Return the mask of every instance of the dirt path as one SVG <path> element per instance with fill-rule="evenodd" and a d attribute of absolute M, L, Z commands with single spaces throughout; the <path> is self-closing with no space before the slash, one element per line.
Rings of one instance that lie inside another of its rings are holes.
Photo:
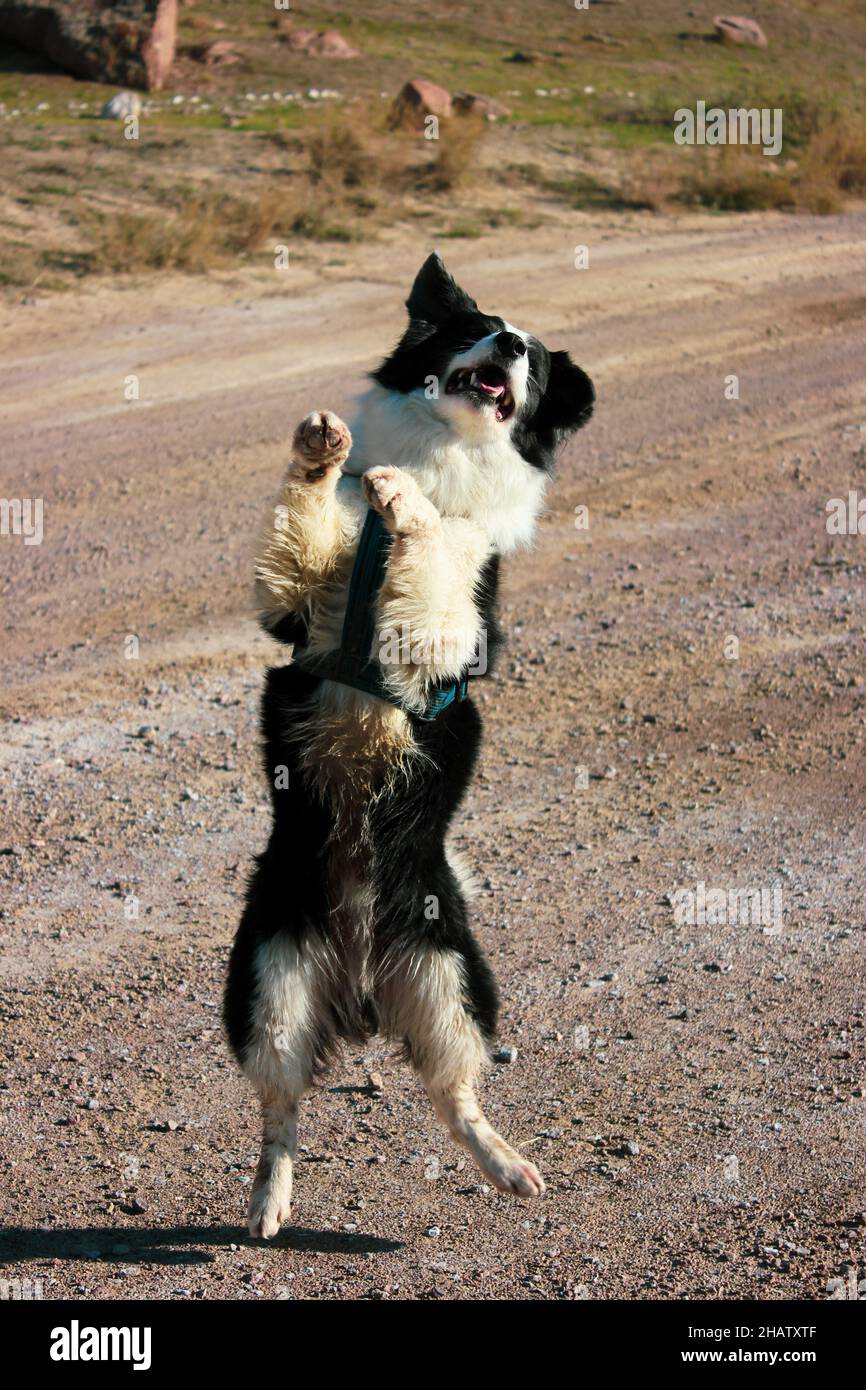
<path fill-rule="evenodd" d="M 295 418 L 318 403 L 346 412 L 366 370 L 400 330 L 400 303 L 425 247 L 401 241 L 352 251 L 352 264 L 306 264 L 280 277 L 164 282 L 0 308 L 1 494 L 44 498 L 44 543 L 0 538 L 5 650 L 0 852 L 3 939 L 0 1277 L 41 1278 L 46 1298 L 86 1297 L 825 1298 L 828 1278 L 866 1277 L 863 1119 L 864 537 L 826 533 L 825 502 L 866 486 L 865 215 L 838 218 L 575 219 L 575 224 L 454 245 L 448 260 L 481 302 L 574 352 L 599 387 L 598 415 L 565 457 L 535 552 L 509 563 L 504 602 L 511 647 L 500 677 L 483 692 L 487 754 L 456 837 L 485 880 L 476 920 L 504 992 L 501 1040 L 518 1052 L 485 1086 L 489 1114 L 540 1163 L 551 1189 L 542 1204 L 526 1208 L 488 1191 L 435 1125 L 412 1075 L 381 1046 L 350 1054 L 305 1106 L 294 1227 L 265 1249 L 246 1241 L 241 1220 L 258 1139 L 253 1100 L 228 1059 L 219 1026 L 220 985 L 249 860 L 268 832 L 255 729 L 260 672 L 272 653 L 247 611 L 251 544 Z M 780 889 L 781 929 L 677 922 L 673 895 L 701 883 L 709 889 Z M 575 243 L 590 246 L 590 269 L 572 269 Z M 365 1085 L 371 1068 L 384 1074 L 381 1096 Z M 724 398 L 729 376 L 739 377 L 739 401 Z M 134 374 L 140 399 L 123 399 Z"/>

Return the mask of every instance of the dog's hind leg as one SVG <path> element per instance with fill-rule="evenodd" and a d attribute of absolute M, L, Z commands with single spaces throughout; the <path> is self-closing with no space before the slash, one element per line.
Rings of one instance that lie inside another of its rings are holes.
<path fill-rule="evenodd" d="M 317 1004 L 322 985 L 321 955 L 309 936 L 301 945 L 280 934 L 260 943 L 253 954 L 248 1039 L 239 1054 L 242 1070 L 253 1083 L 261 1102 L 263 1121 L 262 1148 L 249 1201 L 248 1224 L 252 1237 L 272 1238 L 290 1215 L 299 1100 L 311 1082 L 315 1063 L 323 1045 L 322 1022 Z"/>
<path fill-rule="evenodd" d="M 539 1197 L 546 1188 L 539 1172 L 495 1131 L 481 1111 L 475 1092 L 475 1082 L 488 1061 L 483 1015 L 495 1009 L 493 983 L 480 952 L 472 959 L 460 951 L 425 945 L 401 957 L 395 967 L 386 971 L 378 996 L 383 1028 L 392 1037 L 404 1039 L 412 1063 L 420 1073 L 439 1119 L 446 1125 L 455 1141 L 470 1151 L 487 1179 L 500 1190 L 526 1198 Z"/>

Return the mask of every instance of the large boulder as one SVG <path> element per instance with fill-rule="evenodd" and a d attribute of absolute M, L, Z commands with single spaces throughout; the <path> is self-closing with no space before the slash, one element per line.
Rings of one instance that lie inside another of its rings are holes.
<path fill-rule="evenodd" d="M 155 91 L 162 88 L 176 54 L 177 0 L 81 0 L 0 0 L 0 38 L 41 54 L 64 71 L 89 80 Z"/>
<path fill-rule="evenodd" d="M 453 114 L 452 100 L 449 92 L 436 84 L 422 79 L 416 79 L 406 83 L 397 95 L 392 105 L 389 117 L 391 128 L 408 127 L 420 130 L 424 128 L 426 118 L 431 115 L 446 119 Z"/>
<path fill-rule="evenodd" d="M 713 21 L 714 27 L 724 41 L 739 45 L 748 45 L 760 47 L 767 47 L 767 39 L 759 24 L 752 19 L 739 16 L 730 16 L 716 15 Z"/>

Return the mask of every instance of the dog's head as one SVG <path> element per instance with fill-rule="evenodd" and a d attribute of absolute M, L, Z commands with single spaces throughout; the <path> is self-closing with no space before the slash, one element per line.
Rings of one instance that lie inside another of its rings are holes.
<path fill-rule="evenodd" d="M 372 375 L 383 388 L 404 394 L 415 393 L 430 403 L 432 412 L 473 445 L 499 438 L 504 431 L 526 462 L 550 471 L 557 446 L 589 418 L 596 394 L 589 378 L 564 351 L 549 352 L 535 336 L 514 327 L 499 316 L 486 315 L 449 274 L 439 254 L 431 254 L 420 269 L 408 298 L 409 326 L 394 351 Z"/>

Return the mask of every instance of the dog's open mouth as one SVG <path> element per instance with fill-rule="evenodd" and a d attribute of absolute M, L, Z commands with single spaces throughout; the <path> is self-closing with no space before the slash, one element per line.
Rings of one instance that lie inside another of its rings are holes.
<path fill-rule="evenodd" d="M 492 363 L 486 363 L 473 368 L 458 369 L 450 377 L 446 385 L 446 393 L 466 395 L 475 404 L 482 406 L 492 405 L 495 409 L 495 415 L 498 422 L 506 419 L 513 413 L 515 402 L 509 388 L 506 373 L 499 367 Z"/>

